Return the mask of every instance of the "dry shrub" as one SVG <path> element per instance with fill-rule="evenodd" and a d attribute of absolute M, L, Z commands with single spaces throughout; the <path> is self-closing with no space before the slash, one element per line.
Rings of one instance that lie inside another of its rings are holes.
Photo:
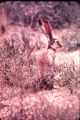
<path fill-rule="evenodd" d="M 79 66 L 75 66 L 74 61 L 73 63 L 73 60 L 71 64 L 67 63 L 63 64 L 60 65 L 55 67 L 54 70 L 55 71 L 54 84 L 55 84 L 60 87 L 64 87 L 64 86 L 68 88 L 73 94 L 76 88 L 77 92 L 76 90 L 77 94 L 79 92 L 80 82 L 80 71 Z"/>

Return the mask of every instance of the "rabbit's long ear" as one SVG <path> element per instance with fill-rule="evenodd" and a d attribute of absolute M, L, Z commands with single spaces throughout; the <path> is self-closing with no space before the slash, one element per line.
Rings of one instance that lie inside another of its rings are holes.
<path fill-rule="evenodd" d="M 47 38 L 49 38 L 48 48 L 52 47 L 51 46 L 51 44 L 52 46 L 55 41 L 55 39 L 53 39 L 51 31 L 50 26 L 48 22 L 48 21 L 40 19 L 39 18 L 38 22 L 41 29 L 44 34 Z"/>
<path fill-rule="evenodd" d="M 43 22 L 40 18 L 38 21 L 39 27 L 40 25 L 41 30 L 46 37 L 48 38 L 48 36 L 45 30 L 45 25 L 44 27 Z"/>
<path fill-rule="evenodd" d="M 41 27 L 42 23 L 40 19 L 39 18 L 38 22 Z"/>
<path fill-rule="evenodd" d="M 52 36 L 52 35 L 49 23 L 47 21 L 43 20 L 45 28 L 45 30 L 47 34 L 49 37 Z"/>
<path fill-rule="evenodd" d="M 52 35 L 49 23 L 47 22 L 49 21 L 44 20 L 40 20 L 39 18 L 38 22 L 40 26 L 43 26 L 46 33 L 49 38 L 53 36 Z"/>
<path fill-rule="evenodd" d="M 40 26 L 42 31 L 45 35 L 45 36 L 49 38 L 48 44 L 48 48 L 52 48 L 50 47 L 56 42 L 58 46 L 58 47 L 62 47 L 62 46 L 59 41 L 55 41 L 58 39 L 53 38 L 51 31 L 50 26 L 48 22 L 49 21 L 39 19 L 38 22 Z M 42 29 L 43 26 L 44 29 Z"/>

